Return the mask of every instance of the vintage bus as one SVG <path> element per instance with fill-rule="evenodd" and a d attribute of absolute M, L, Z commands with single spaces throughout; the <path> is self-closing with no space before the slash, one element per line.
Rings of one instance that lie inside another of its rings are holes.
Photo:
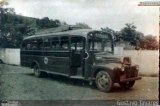
<path fill-rule="evenodd" d="M 105 32 L 89 29 L 76 29 L 78 30 L 64 31 L 63 32 L 40 34 L 31 36 L 24 39 L 21 48 L 21 65 L 32 68 L 34 71 L 35 76 L 40 77 L 45 73 L 55 74 L 65 76 L 69 78 L 76 78 L 86 80 L 91 83 L 95 83 L 98 89 L 104 92 L 109 92 L 112 88 L 114 83 L 119 83 L 121 87 L 127 89 L 131 88 L 134 84 L 136 79 L 137 80 L 142 78 L 137 75 L 139 70 L 138 65 L 132 65 L 130 57 L 124 57 L 121 61 L 121 59 L 114 56 L 114 44 L 112 35 Z"/>

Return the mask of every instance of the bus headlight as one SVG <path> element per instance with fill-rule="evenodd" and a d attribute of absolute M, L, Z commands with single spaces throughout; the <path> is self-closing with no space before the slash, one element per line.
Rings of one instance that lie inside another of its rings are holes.
<path fill-rule="evenodd" d="M 131 58 L 129 57 L 124 57 L 123 60 L 123 64 L 126 65 L 131 65 Z"/>
<path fill-rule="evenodd" d="M 139 70 L 139 66 L 137 65 L 135 66 L 136 70 Z"/>
<path fill-rule="evenodd" d="M 124 72 L 125 70 L 125 68 L 122 64 L 121 71 Z"/>

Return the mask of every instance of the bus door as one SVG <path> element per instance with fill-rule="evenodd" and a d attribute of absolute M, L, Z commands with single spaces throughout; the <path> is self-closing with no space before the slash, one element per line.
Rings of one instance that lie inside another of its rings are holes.
<path fill-rule="evenodd" d="M 84 67 L 85 63 L 84 59 L 85 49 L 85 38 L 80 36 L 75 36 L 77 37 L 72 37 L 71 40 L 71 59 L 70 72 L 70 76 L 76 76 L 83 77 L 84 75 Z"/>

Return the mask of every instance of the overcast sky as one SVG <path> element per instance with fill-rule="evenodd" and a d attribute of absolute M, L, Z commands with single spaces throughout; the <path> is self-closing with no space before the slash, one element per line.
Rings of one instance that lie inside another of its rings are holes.
<path fill-rule="evenodd" d="M 9 6 L 15 8 L 16 13 L 27 16 L 39 18 L 48 17 L 52 19 L 59 19 L 60 21 L 64 21 L 68 23 L 69 24 L 74 24 L 77 22 L 82 22 L 87 24 L 93 28 L 94 29 L 100 29 L 101 27 L 105 27 L 107 26 L 113 29 L 118 31 L 123 27 L 124 27 L 125 23 L 133 23 L 137 26 L 137 30 L 138 30 L 142 32 L 146 35 L 148 34 L 159 35 L 159 8 L 157 7 L 150 7 L 144 6 L 146 7 L 138 6 L 139 1 L 140 2 L 145 0 L 8 0 L 9 4 Z"/>

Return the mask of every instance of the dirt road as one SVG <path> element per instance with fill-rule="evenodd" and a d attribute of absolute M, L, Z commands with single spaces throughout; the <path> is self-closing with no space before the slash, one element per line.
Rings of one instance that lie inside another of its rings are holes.
<path fill-rule="evenodd" d="M 126 100 L 124 99 L 131 100 L 157 100 L 158 98 L 158 77 L 143 77 L 142 80 L 137 81 L 135 85 L 131 90 L 125 91 L 122 89 L 117 85 L 116 84 L 111 93 L 105 93 L 101 92 L 95 88 L 91 88 L 88 83 L 84 81 L 67 79 L 68 78 L 58 76 L 54 76 L 50 75 L 44 78 L 36 78 L 33 74 L 32 70 L 27 68 L 16 66 L 12 66 L 8 65 L 0 64 L 0 99 L 13 100 Z"/>

